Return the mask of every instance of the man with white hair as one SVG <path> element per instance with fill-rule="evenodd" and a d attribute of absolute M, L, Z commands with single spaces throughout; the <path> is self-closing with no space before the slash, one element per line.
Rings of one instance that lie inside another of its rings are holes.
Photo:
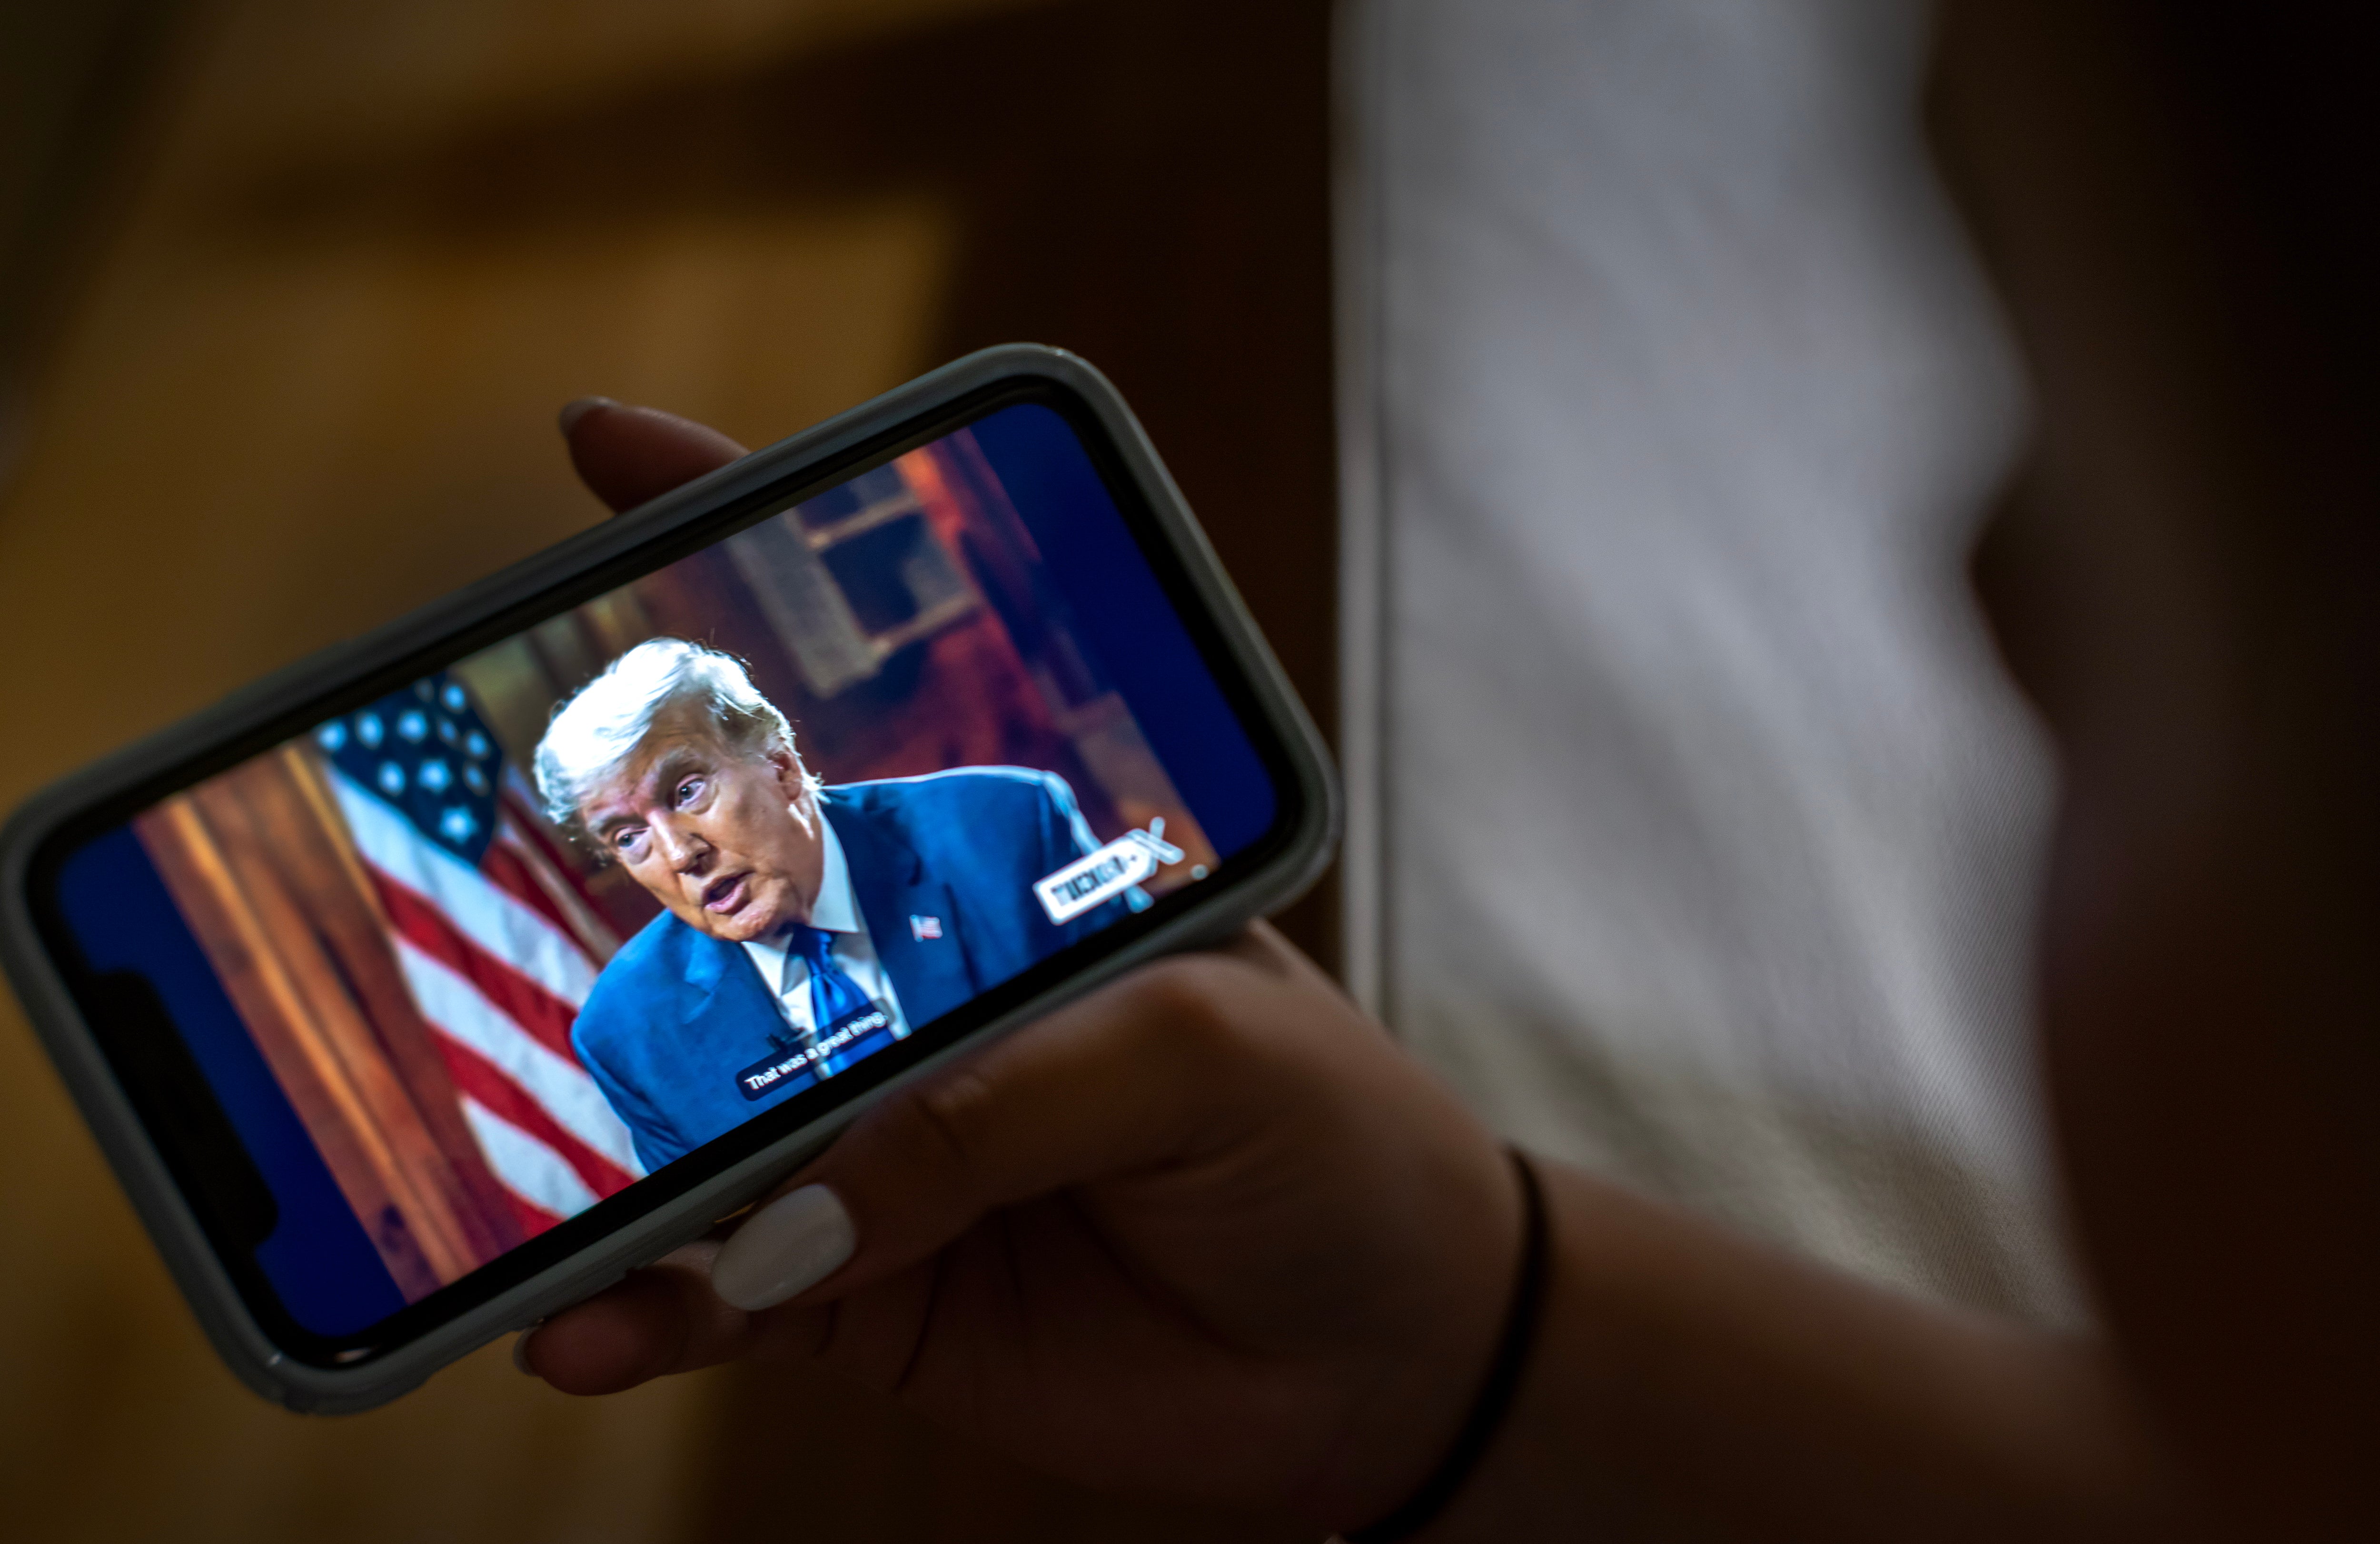
<path fill-rule="evenodd" d="M 1037 902 L 1032 885 L 1095 846 L 1063 779 L 1024 768 L 979 768 L 828 788 L 804 768 L 786 721 L 732 657 L 684 640 L 660 638 L 630 650 L 558 711 L 534 755 L 537 782 L 551 816 L 625 869 L 665 907 L 602 971 L 572 1031 L 577 1054 L 628 1127 L 647 1168 L 654 1170 L 931 1021 L 1122 915 L 1121 899 L 1058 926 Z"/>

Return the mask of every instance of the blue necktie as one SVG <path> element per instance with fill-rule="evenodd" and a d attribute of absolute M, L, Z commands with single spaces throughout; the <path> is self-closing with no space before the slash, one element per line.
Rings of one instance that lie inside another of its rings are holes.
<path fill-rule="evenodd" d="M 834 934 L 802 924 L 791 926 L 787 949 L 804 960 L 809 970 L 811 1013 L 816 1035 L 821 1036 L 837 1023 L 869 1005 L 870 1000 L 843 970 L 833 955 Z"/>

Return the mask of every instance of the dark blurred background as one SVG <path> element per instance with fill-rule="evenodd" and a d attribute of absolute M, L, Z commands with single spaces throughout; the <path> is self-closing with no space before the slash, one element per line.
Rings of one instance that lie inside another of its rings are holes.
<path fill-rule="evenodd" d="M 683 0 L 665 7 L 618 0 L 85 0 L 75 6 L 0 2 L 0 626 L 8 744 L 0 804 L 313 648 L 381 622 L 599 517 L 570 475 L 552 418 L 561 401 L 589 392 L 670 407 L 764 444 L 969 348 L 1021 338 L 1074 347 L 1111 373 L 1141 414 L 1318 721 L 1333 721 L 1327 5 L 1320 0 Z M 517 1376 L 496 1346 L 384 1412 L 335 1421 L 286 1416 L 237 1388 L 205 1346 L 8 1000 L 0 1032 L 0 1486 L 12 1535 L 31 1539 L 1261 1539 L 1262 1526 L 1099 1499 L 1026 1475 L 840 1387 L 703 1374 L 602 1402 L 573 1402 Z M 1329 882 L 1284 921 L 1326 963 L 1339 958 Z"/>

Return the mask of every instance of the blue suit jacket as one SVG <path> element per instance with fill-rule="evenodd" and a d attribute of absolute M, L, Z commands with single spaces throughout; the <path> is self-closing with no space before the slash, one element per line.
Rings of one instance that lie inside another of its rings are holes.
<path fill-rule="evenodd" d="M 1122 915 L 1126 902 L 1114 901 L 1062 927 L 1050 924 L 1030 886 L 1096 845 L 1062 778 L 1023 769 L 978 767 L 917 778 L 838 785 L 821 791 L 822 808 L 843 846 L 862 918 L 910 1027 L 920 1027 Z M 889 1036 L 874 1035 L 755 1100 L 746 1098 L 735 1077 L 767 1057 L 786 1028 L 774 999 L 742 946 L 710 938 L 665 911 L 630 940 L 601 972 L 572 1030 L 578 1057 L 628 1127 L 648 1169 L 660 1167 L 888 1043 Z M 938 918 L 940 937 L 919 938 L 912 918 Z"/>

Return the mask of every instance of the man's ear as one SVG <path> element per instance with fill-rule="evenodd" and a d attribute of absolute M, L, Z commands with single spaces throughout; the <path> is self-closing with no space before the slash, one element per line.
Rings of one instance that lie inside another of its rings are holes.
<path fill-rule="evenodd" d="M 790 805 L 802 803 L 808 793 L 808 781 L 806 770 L 796 755 L 790 748 L 781 747 L 770 750 L 766 758 Z"/>

